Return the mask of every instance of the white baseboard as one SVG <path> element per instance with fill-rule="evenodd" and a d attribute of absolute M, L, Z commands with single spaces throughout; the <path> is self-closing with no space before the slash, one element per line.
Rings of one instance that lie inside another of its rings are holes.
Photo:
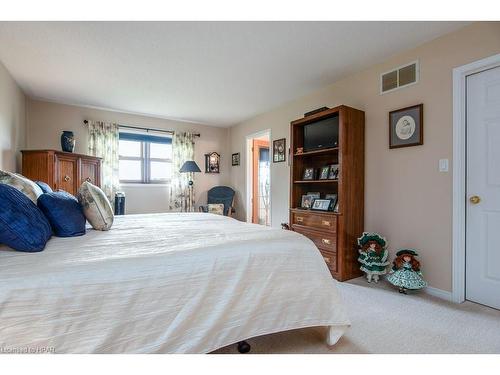
<path fill-rule="evenodd" d="M 432 287 L 425 287 L 424 292 L 432 296 L 445 300 L 449 302 L 453 302 L 453 299 L 452 292 L 450 292 L 436 288 Z"/>

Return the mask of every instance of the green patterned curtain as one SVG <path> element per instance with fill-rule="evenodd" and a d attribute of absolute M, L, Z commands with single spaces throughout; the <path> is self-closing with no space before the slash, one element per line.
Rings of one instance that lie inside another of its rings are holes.
<path fill-rule="evenodd" d="M 172 176 L 169 195 L 169 207 L 170 211 L 183 212 L 190 212 L 194 211 L 194 192 L 193 187 L 189 188 L 190 173 L 180 173 L 179 171 L 185 161 L 194 160 L 194 135 L 189 132 L 175 132 L 172 141 L 172 151 L 173 155 L 172 160 Z"/>
<path fill-rule="evenodd" d="M 102 172 L 101 188 L 104 192 L 112 204 L 114 203 L 114 195 L 119 188 L 119 128 L 117 123 L 108 123 L 100 121 L 88 121 L 89 146 L 88 147 L 90 155 L 96 156 L 102 158 L 101 167 Z"/>

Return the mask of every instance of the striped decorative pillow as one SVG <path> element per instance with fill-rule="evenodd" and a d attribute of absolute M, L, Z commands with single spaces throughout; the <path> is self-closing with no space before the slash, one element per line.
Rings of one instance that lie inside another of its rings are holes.
<path fill-rule="evenodd" d="M 78 200 L 82 206 L 84 216 L 94 229 L 104 231 L 109 230 L 113 224 L 114 216 L 112 207 L 104 192 L 98 187 L 86 181 L 80 186 L 78 194 Z"/>
<path fill-rule="evenodd" d="M 6 184 L 11 186 L 25 194 L 36 206 L 38 198 L 43 192 L 38 185 L 34 182 L 21 175 L 5 171 L 0 170 L 0 183 Z"/>

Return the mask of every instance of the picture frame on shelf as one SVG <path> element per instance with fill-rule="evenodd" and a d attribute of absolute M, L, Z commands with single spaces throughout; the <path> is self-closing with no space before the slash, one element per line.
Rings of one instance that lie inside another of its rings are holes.
<path fill-rule="evenodd" d="M 286 161 L 286 138 L 282 138 L 273 141 L 273 161 L 274 163 L 278 162 L 282 162 Z"/>
<path fill-rule="evenodd" d="M 307 192 L 307 195 L 313 196 L 315 200 L 316 199 L 319 199 L 321 197 L 320 192 Z"/>
<path fill-rule="evenodd" d="M 322 211 L 330 211 L 332 206 L 332 200 L 330 199 L 315 199 L 311 207 L 311 210 Z"/>
<path fill-rule="evenodd" d="M 338 179 L 339 169 L 339 165 L 337 164 L 333 164 L 329 166 L 328 179 L 333 179 L 331 180 Z"/>
<path fill-rule="evenodd" d="M 336 213 L 340 212 L 339 211 L 339 204 L 338 199 L 334 207 L 333 211 Z"/>
<path fill-rule="evenodd" d="M 310 209 L 315 199 L 313 196 L 309 195 L 302 195 L 301 204 L 301 208 L 304 209 Z"/>
<path fill-rule="evenodd" d="M 336 194 L 326 194 L 325 197 L 325 199 L 331 199 L 332 201 L 332 211 L 337 204 L 338 196 L 337 194 Z"/>
<path fill-rule="evenodd" d="M 390 149 L 423 145 L 423 104 L 419 104 L 412 106 L 403 108 L 389 112 L 389 147 Z"/>
<path fill-rule="evenodd" d="M 314 180 L 315 178 L 315 168 L 305 168 L 304 171 L 303 176 L 303 180 Z"/>
<path fill-rule="evenodd" d="M 328 179 L 329 176 L 330 166 L 325 166 L 320 169 L 319 178 L 319 180 L 324 180 Z"/>
<path fill-rule="evenodd" d="M 239 166 L 240 164 L 240 153 L 233 153 L 232 156 L 232 166 Z"/>

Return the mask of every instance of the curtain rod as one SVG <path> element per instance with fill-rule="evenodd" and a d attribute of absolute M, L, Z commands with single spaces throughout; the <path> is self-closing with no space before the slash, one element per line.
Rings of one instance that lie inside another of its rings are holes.
<path fill-rule="evenodd" d="M 126 128 L 142 130 L 147 132 L 150 131 L 161 132 L 169 134 L 174 134 L 174 131 L 161 129 L 150 128 L 136 127 L 137 126 L 121 125 L 119 123 L 119 127 L 122 128 Z M 196 137 L 201 137 L 200 133 L 196 133 L 192 135 Z M 88 124 L 88 120 L 84 120 L 84 124 Z"/>

